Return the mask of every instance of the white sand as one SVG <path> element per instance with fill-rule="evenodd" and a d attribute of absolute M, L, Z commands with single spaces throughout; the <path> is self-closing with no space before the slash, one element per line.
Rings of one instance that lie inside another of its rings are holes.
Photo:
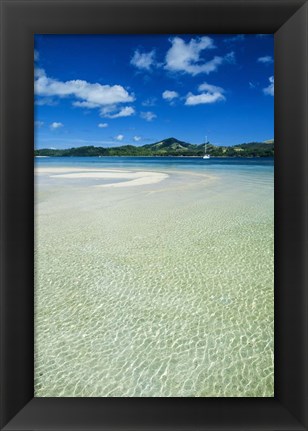
<path fill-rule="evenodd" d="M 115 183 L 100 185 L 97 187 L 124 187 L 137 186 L 151 184 L 157 183 L 169 177 L 169 175 L 161 173 L 155 173 L 157 174 L 147 176 L 143 176 L 129 181 L 119 182 L 121 183 Z"/>
<path fill-rule="evenodd" d="M 125 173 L 130 172 L 126 170 L 114 169 L 107 169 L 89 168 L 67 167 L 35 167 L 35 173 L 38 174 L 65 174 L 69 172 L 71 173 L 88 172 L 118 172 Z"/>
<path fill-rule="evenodd" d="M 123 187 L 138 186 L 158 183 L 169 177 L 169 175 L 164 173 L 143 171 L 127 171 L 104 169 L 99 170 L 95 169 L 61 168 L 62 167 L 54 168 L 41 168 L 36 168 L 36 173 L 41 174 L 50 174 L 50 177 L 55 178 L 80 179 L 106 179 L 127 180 L 115 183 L 101 184 L 97 185 L 97 187 Z"/>

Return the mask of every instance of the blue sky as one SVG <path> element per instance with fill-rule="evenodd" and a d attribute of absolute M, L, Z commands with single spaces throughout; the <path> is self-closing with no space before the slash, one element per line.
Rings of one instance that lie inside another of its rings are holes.
<path fill-rule="evenodd" d="M 173 137 L 191 143 L 203 143 L 206 135 L 210 142 L 219 145 L 232 145 L 245 142 L 261 141 L 273 138 L 274 132 L 274 40 L 272 35 L 36 35 L 34 56 L 35 64 L 35 148 L 65 148 L 87 145 L 109 147 L 127 144 L 142 145 Z"/>

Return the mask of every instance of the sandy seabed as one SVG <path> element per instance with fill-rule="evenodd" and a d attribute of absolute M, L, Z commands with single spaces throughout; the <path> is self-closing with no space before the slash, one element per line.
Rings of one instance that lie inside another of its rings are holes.
<path fill-rule="evenodd" d="M 273 318 L 273 172 L 212 172 L 210 176 L 198 171 L 110 169 L 95 169 L 60 167 L 45 167 L 36 169 L 35 248 L 35 396 L 40 397 L 242 397 L 274 396 Z"/>

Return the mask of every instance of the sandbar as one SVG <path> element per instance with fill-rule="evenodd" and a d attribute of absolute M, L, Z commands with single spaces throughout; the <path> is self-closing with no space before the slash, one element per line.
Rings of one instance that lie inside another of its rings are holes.
<path fill-rule="evenodd" d="M 102 184 L 97 184 L 96 187 L 122 187 L 139 186 L 158 183 L 169 177 L 168 174 L 159 172 L 143 171 L 114 170 L 106 169 L 99 169 L 65 168 L 56 168 L 39 168 L 35 171 L 39 174 L 48 174 L 52 178 L 81 179 L 104 179 L 125 180 L 112 183 Z"/>

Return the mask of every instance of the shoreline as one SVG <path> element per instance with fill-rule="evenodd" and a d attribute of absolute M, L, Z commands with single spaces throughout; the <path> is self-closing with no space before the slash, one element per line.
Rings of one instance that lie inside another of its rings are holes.
<path fill-rule="evenodd" d="M 34 158 L 85 158 L 83 157 L 91 158 L 177 158 L 184 159 L 182 158 L 190 159 L 188 158 L 199 159 L 203 159 L 203 156 L 167 156 L 152 155 L 150 156 L 122 156 L 118 155 L 106 156 L 88 156 L 90 155 L 82 156 L 72 156 L 59 155 L 55 156 L 34 156 Z M 272 156 L 211 156 L 210 159 L 206 159 L 206 160 L 217 159 L 274 159 L 274 157 Z"/>

